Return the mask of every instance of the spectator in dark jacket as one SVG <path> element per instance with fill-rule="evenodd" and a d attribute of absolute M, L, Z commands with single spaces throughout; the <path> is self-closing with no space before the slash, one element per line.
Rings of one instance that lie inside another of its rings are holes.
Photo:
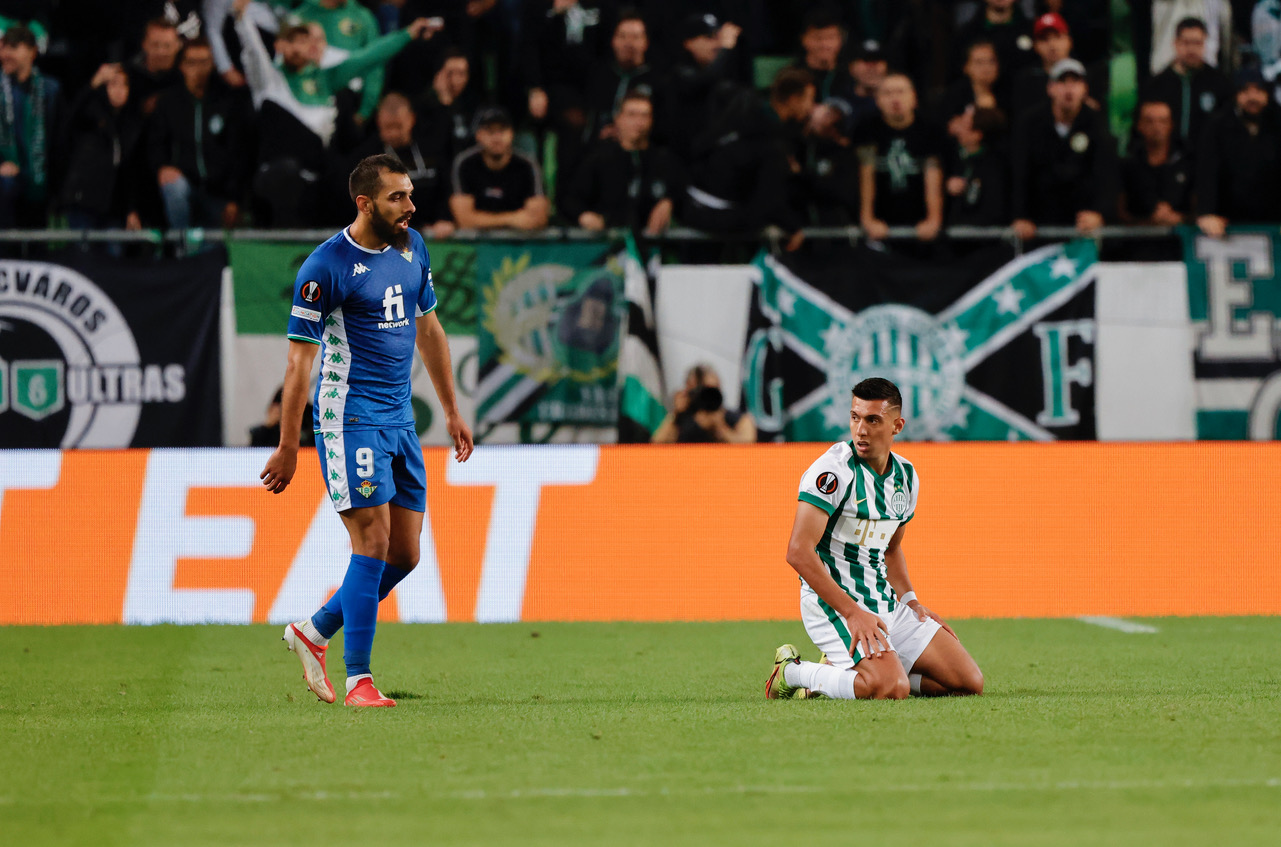
<path fill-rule="evenodd" d="M 467 54 L 459 47 L 450 47 L 444 51 L 441 62 L 430 87 L 414 105 L 419 127 L 425 142 L 434 154 L 449 162 L 472 145 L 472 119 L 476 106 L 471 83 L 471 67 Z"/>
<path fill-rule="evenodd" d="M 214 72 L 213 52 L 205 38 L 197 38 L 183 47 L 178 63 L 184 84 L 160 95 L 151 120 L 148 140 L 150 165 L 159 185 L 169 226 L 178 230 L 193 227 L 235 227 L 250 165 L 249 110 L 241 93 L 230 90 Z"/>
<path fill-rule="evenodd" d="M 1009 81 L 1019 69 L 1036 63 L 1036 57 L 1033 52 L 1033 25 L 1015 0 L 986 0 L 984 7 L 970 22 L 957 32 L 953 40 L 953 54 L 951 65 L 953 72 L 960 72 L 967 57 L 968 45 L 979 40 L 989 41 L 994 45 L 1001 70 Z"/>
<path fill-rule="evenodd" d="M 689 16 L 682 24 L 680 30 L 681 54 L 665 84 L 661 101 L 668 109 L 666 125 L 672 128 L 670 140 L 674 151 L 686 162 L 690 161 L 696 141 L 707 127 L 713 115 L 719 113 L 739 89 L 735 79 L 736 50 L 741 29 L 733 23 L 720 23 L 711 15 Z"/>
<path fill-rule="evenodd" d="M 1205 62 L 1206 24 L 1198 18 L 1185 18 L 1178 24 L 1174 45 L 1175 57 L 1172 63 L 1148 82 L 1141 97 L 1141 102 L 1157 100 L 1167 103 L 1171 111 L 1176 139 L 1185 153 L 1195 157 L 1195 146 L 1211 114 L 1232 101 L 1232 85 L 1224 75 Z"/>
<path fill-rule="evenodd" d="M 523 77 L 528 87 L 528 108 L 530 117 L 547 125 L 556 135 L 556 172 L 553 185 L 558 192 L 566 187 L 575 166 L 585 153 L 589 124 L 586 89 L 604 55 L 606 39 L 605 21 L 599 0 L 532 0 L 525 5 L 526 15 L 522 26 L 525 51 Z"/>
<path fill-rule="evenodd" d="M 1012 75 L 1011 110 L 1016 119 L 1033 107 L 1046 103 L 1047 85 L 1051 69 L 1062 60 L 1074 56 L 1074 41 L 1067 22 L 1060 14 L 1050 12 L 1040 16 L 1033 25 L 1034 49 L 1041 62 L 1024 67 Z M 1107 99 L 1107 64 L 1103 62 L 1087 66 L 1087 103 L 1096 109 Z"/>
<path fill-rule="evenodd" d="M 382 99 L 375 114 L 376 135 L 368 140 L 351 155 L 351 166 L 369 156 L 386 153 L 397 157 L 406 167 L 414 187 L 413 200 L 415 208 L 410 224 L 424 234 L 439 239 L 448 238 L 455 230 L 449 207 L 451 160 L 442 159 L 438 151 L 422 141 L 416 131 L 417 119 L 409 99 L 397 92 L 388 92 Z"/>
<path fill-rule="evenodd" d="M 16 225 L 42 227 L 47 224 L 48 204 L 55 182 L 57 168 L 61 161 L 61 86 L 57 80 L 44 74 L 35 67 L 36 39 L 31 30 L 21 24 L 8 28 L 0 39 L 0 133 L 0 228 L 9 228 Z"/>
<path fill-rule="evenodd" d="M 812 119 L 819 131 L 825 132 L 830 125 L 835 127 L 847 138 L 852 129 L 853 103 L 855 96 L 855 84 L 846 63 L 841 61 L 846 35 L 833 6 L 817 6 L 807 13 L 803 22 L 800 40 L 802 55 L 793 65 L 808 71 L 815 81 L 818 106 Z"/>
<path fill-rule="evenodd" d="M 182 75 L 177 65 L 177 59 L 182 43 L 176 24 L 164 18 L 157 18 L 148 22 L 145 29 L 140 52 L 129 65 L 131 96 L 144 115 L 150 115 L 154 109 L 159 93 L 182 84 Z"/>
<path fill-rule="evenodd" d="M 879 43 L 875 41 L 864 41 L 854 46 L 848 66 L 854 84 L 853 95 L 851 99 L 851 112 L 847 137 L 857 135 L 859 124 L 880 114 L 876 104 L 876 92 L 889 71 L 887 58 Z"/>
<path fill-rule="evenodd" d="M 649 43 L 644 19 L 635 11 L 624 11 L 615 24 L 610 44 L 612 59 L 598 66 L 588 82 L 585 96 L 588 110 L 588 137 L 593 140 L 615 137 L 613 121 L 627 95 L 633 91 L 638 91 L 653 99 L 656 91 L 655 73 L 647 61 Z"/>
<path fill-rule="evenodd" d="M 143 118 L 136 104 L 129 99 L 129 76 L 119 64 L 111 64 L 101 67 L 90 84 L 70 106 L 68 121 L 69 160 L 61 194 L 62 206 L 70 226 L 75 229 L 114 228 L 141 229 L 137 188 L 141 174 L 144 132 Z"/>
<path fill-rule="evenodd" d="M 990 41 L 981 39 L 971 43 L 967 49 L 965 64 L 963 68 L 963 77 L 948 86 L 939 104 L 938 118 L 941 123 L 946 125 L 953 119 L 967 111 L 971 107 L 1008 109 L 1008 102 L 997 99 L 997 85 L 1003 72 L 994 44 Z M 1003 89 L 1008 92 L 1008 85 Z"/>
<path fill-rule="evenodd" d="M 1086 104 L 1087 88 L 1084 66 L 1075 59 L 1063 59 L 1051 69 L 1047 89 L 1050 102 L 1027 111 L 1016 123 L 1013 141 L 1012 210 L 1015 232 L 1025 240 L 1035 236 L 1038 225 L 1073 225 L 1082 233 L 1090 233 L 1104 224 L 1104 216 L 1116 208 L 1117 163 L 1114 141 L 1108 129 L 1107 116 Z"/>
<path fill-rule="evenodd" d="M 1270 106 L 1267 86 L 1259 69 L 1249 68 L 1238 72 L 1235 108 L 1218 113 L 1208 123 L 1199 144 L 1196 164 L 1197 224 L 1205 234 L 1221 238 L 1228 223 L 1274 223 L 1281 219 L 1281 125 L 1274 107 Z"/>
<path fill-rule="evenodd" d="M 770 223 L 779 226 L 788 234 L 786 250 L 798 250 L 804 238 L 802 219 L 786 201 L 788 181 L 794 170 L 790 153 L 801 127 L 814 109 L 815 86 L 808 72 L 795 68 L 783 68 L 772 83 L 768 104 L 762 104 L 754 91 L 741 90 L 711 124 L 696 145 L 682 218 L 691 226 L 712 233 L 753 232 Z"/>
<path fill-rule="evenodd" d="M 1173 122 L 1169 105 L 1159 100 L 1141 102 L 1136 126 L 1138 142 L 1122 165 L 1121 191 L 1118 210 L 1120 219 L 1125 222 L 1164 225 L 1181 224 L 1190 211 L 1192 188 L 1190 163 L 1179 148 L 1177 139 L 1173 137 Z"/>
<path fill-rule="evenodd" d="M 1009 160 L 1005 140 L 1006 118 L 997 108 L 978 107 L 969 109 L 950 124 L 949 131 L 957 140 L 959 152 L 944 185 L 948 198 L 947 221 L 949 226 L 1005 226 L 1009 220 Z"/>
<path fill-rule="evenodd" d="M 671 223 L 674 197 L 683 191 L 677 160 L 668 150 L 651 146 L 649 137 L 653 122 L 652 100 L 644 93 L 633 91 L 625 95 L 618 111 L 611 123 L 615 129 L 615 138 L 605 140 L 595 147 L 578 171 L 561 203 L 562 214 L 582 227 L 591 230 L 601 230 L 607 227 L 625 227 L 644 230 L 645 234 L 654 235 L 664 232 Z"/>

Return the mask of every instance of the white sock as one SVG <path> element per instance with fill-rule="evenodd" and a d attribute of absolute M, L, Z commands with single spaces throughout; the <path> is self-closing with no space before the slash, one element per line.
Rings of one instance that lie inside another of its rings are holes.
<path fill-rule="evenodd" d="M 350 694 L 352 690 L 356 687 L 360 680 L 368 678 L 372 680 L 372 674 L 361 674 L 356 676 L 349 676 L 346 681 L 346 693 Z"/>
<path fill-rule="evenodd" d="M 308 618 L 298 627 L 304 636 L 315 645 L 323 647 L 327 646 L 329 639 L 322 636 L 315 627 L 310 618 Z"/>
<path fill-rule="evenodd" d="M 790 686 L 807 688 L 835 699 L 855 699 L 854 683 L 858 672 L 812 662 L 803 661 L 798 663 L 788 663 L 784 668 L 785 682 Z"/>
<path fill-rule="evenodd" d="M 909 674 L 908 678 L 910 686 L 910 691 L 912 695 L 921 696 L 921 690 L 922 674 Z"/>

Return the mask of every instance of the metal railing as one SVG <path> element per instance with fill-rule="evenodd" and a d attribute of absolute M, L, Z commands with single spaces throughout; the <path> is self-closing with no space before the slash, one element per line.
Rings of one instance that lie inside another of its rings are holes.
<path fill-rule="evenodd" d="M 112 229 L 82 230 L 68 229 L 0 230 L 0 244 L 67 246 L 110 243 L 114 244 L 171 245 L 181 248 L 209 243 L 298 241 L 319 243 L 333 235 L 335 228 L 277 229 L 242 229 L 140 230 Z M 536 231 L 510 230 L 458 230 L 447 241 L 536 241 L 540 242 L 621 240 L 627 231 L 623 229 L 596 231 L 573 227 L 552 226 Z M 649 241 L 659 243 L 733 243 L 756 242 L 779 251 L 785 234 L 774 226 L 758 232 L 711 234 L 684 227 L 674 227 L 660 235 L 647 237 Z M 1175 227 L 1146 225 L 1122 226 L 1109 225 L 1087 234 L 1099 242 L 1118 239 L 1148 240 L 1173 237 L 1179 233 Z M 990 240 L 1010 242 L 1021 252 L 1023 242 L 1011 227 L 978 227 L 956 226 L 941 231 L 947 239 L 958 241 Z M 863 229 L 852 227 L 808 227 L 803 230 L 808 240 L 847 240 L 853 244 L 865 240 Z M 1047 226 L 1037 229 L 1036 241 L 1066 240 L 1082 236 L 1074 227 Z M 916 235 L 913 227 L 890 227 L 888 241 L 916 241 Z"/>

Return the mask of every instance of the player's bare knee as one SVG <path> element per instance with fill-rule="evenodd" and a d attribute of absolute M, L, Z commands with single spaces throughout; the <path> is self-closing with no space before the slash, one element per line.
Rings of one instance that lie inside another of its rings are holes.
<path fill-rule="evenodd" d="M 359 554 L 386 561 L 390 547 L 390 539 L 386 529 L 376 526 L 364 527 L 359 536 Z"/>
<path fill-rule="evenodd" d="M 406 572 L 412 572 L 419 562 L 419 550 L 416 548 L 412 550 L 405 550 L 389 549 L 385 560 L 388 564 L 396 567 Z"/>
<path fill-rule="evenodd" d="M 983 693 L 984 683 L 983 673 L 976 667 L 963 675 L 961 686 L 957 693 L 964 695 L 979 695 Z"/>

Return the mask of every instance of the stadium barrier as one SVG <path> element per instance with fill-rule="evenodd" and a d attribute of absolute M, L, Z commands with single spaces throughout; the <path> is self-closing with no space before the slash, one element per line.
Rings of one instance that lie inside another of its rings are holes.
<path fill-rule="evenodd" d="M 481 447 L 467 464 L 454 463 L 445 449 L 427 448 L 428 502 L 420 566 L 383 604 L 382 620 L 457 621 L 794 619 L 797 615 L 797 580 L 784 559 L 799 477 L 825 446 L 796 444 L 730 448 L 714 446 L 631 447 L 582 445 Z M 912 578 L 923 601 L 948 618 L 1281 614 L 1281 572 L 1273 559 L 1281 544 L 1281 490 L 1256 482 L 1281 477 L 1281 447 L 1273 443 L 902 444 L 900 452 L 915 463 L 923 481 L 918 508 L 904 542 Z M 257 481 L 265 450 L 199 449 L 143 451 L 0 451 L 0 624 L 283 622 L 310 614 L 340 583 L 351 548 L 322 488 L 314 453 L 303 453 L 293 485 L 282 496 L 267 495 Z"/>

